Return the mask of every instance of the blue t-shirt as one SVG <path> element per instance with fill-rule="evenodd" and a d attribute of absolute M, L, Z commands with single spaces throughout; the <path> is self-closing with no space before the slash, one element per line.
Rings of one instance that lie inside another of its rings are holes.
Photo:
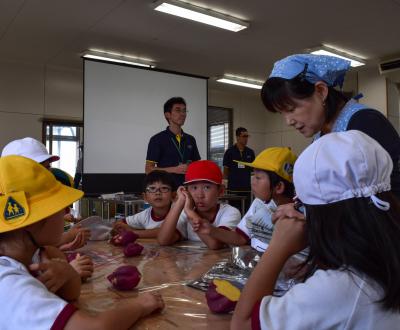
<path fill-rule="evenodd" d="M 159 168 L 178 166 L 180 164 L 188 164 L 194 161 L 200 160 L 200 157 L 195 138 L 192 136 L 182 131 L 182 134 L 180 144 L 177 140 L 175 134 L 170 131 L 168 126 L 165 130 L 151 137 L 148 146 L 146 160 L 156 163 Z M 184 182 L 184 174 L 172 174 L 178 187 Z"/>
<path fill-rule="evenodd" d="M 223 162 L 223 166 L 229 168 L 228 181 L 228 190 L 233 191 L 251 191 L 251 174 L 252 168 L 245 166 L 234 161 L 241 161 L 250 163 L 254 161 L 255 157 L 254 151 L 246 146 L 241 153 L 236 144 L 227 149 L 224 155 Z"/>

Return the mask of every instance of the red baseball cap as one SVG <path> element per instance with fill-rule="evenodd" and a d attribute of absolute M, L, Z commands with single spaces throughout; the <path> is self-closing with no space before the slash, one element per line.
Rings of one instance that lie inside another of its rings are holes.
<path fill-rule="evenodd" d="M 222 173 L 220 169 L 213 161 L 205 160 L 200 160 L 191 163 L 188 167 L 185 176 L 185 180 L 184 184 L 200 181 L 208 181 L 218 185 L 222 184 Z"/>

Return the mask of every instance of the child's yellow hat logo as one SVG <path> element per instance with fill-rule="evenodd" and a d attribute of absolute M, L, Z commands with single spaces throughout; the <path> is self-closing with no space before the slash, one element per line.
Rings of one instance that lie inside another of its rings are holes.
<path fill-rule="evenodd" d="M 23 206 L 17 202 L 14 198 L 10 197 L 8 197 L 6 204 L 5 202 L 4 213 L 4 219 L 6 220 L 10 220 L 21 217 L 25 215 L 25 210 Z"/>

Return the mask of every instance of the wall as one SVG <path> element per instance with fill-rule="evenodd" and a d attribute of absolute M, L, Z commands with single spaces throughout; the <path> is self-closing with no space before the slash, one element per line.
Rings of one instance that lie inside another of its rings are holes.
<path fill-rule="evenodd" d="M 81 120 L 83 115 L 83 79 L 82 71 L 50 66 L 45 67 L 40 65 L 1 61 L 0 66 L 0 149 L 11 140 L 28 136 L 41 140 L 41 118 L 46 117 Z M 300 153 L 310 142 L 293 129 L 286 126 L 281 115 L 267 112 L 261 102 L 258 90 L 252 90 L 236 87 L 217 87 L 210 82 L 209 93 L 209 105 L 233 108 L 234 127 L 243 126 L 249 130 L 250 134 L 249 145 L 258 153 L 268 146 L 290 146 L 296 153 Z M 375 68 L 369 68 L 354 72 L 350 72 L 346 79 L 344 90 L 356 92 L 361 91 L 365 95 L 362 101 L 388 114 L 391 121 L 399 127 L 399 105 L 398 90 L 394 84 L 386 84 L 386 79 L 379 75 Z"/>
<path fill-rule="evenodd" d="M 72 70 L 63 68 L 21 63 L 1 61 L 0 64 L 0 146 L 1 150 L 10 140 L 31 136 L 41 141 L 42 135 L 42 125 L 41 118 L 46 117 L 82 120 L 82 109 L 83 93 L 82 72 L 78 70 Z"/>

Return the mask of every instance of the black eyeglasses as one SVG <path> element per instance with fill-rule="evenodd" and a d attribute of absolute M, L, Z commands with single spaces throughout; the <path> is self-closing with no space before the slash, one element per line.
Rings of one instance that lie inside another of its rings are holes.
<path fill-rule="evenodd" d="M 248 138 L 249 136 L 247 133 L 246 135 L 242 135 L 239 137 Z"/>
<path fill-rule="evenodd" d="M 148 193 L 155 193 L 159 192 L 162 193 L 166 193 L 171 191 L 171 188 L 166 186 L 160 187 L 159 188 L 152 186 L 150 186 L 145 189 L 145 191 Z"/>

